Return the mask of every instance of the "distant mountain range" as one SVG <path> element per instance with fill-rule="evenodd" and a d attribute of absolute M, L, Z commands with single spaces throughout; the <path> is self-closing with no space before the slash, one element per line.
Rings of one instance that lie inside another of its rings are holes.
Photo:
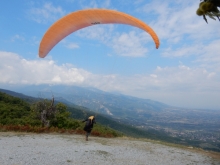
<path fill-rule="evenodd" d="M 208 116 L 213 118 L 213 121 L 217 120 L 216 116 L 211 113 L 215 111 L 205 110 L 186 109 L 175 107 L 156 101 L 148 99 L 143 99 L 124 95 L 105 92 L 94 88 L 89 88 L 73 86 L 60 86 L 56 85 L 54 86 L 42 85 L 37 86 L 26 86 L 11 90 L 21 93 L 21 96 L 25 97 L 25 95 L 30 96 L 34 98 L 50 98 L 55 97 L 55 100 L 62 102 L 68 105 L 75 105 L 85 107 L 89 109 L 94 112 L 110 116 L 116 119 L 121 122 L 125 122 L 131 125 L 141 126 L 146 125 L 150 126 L 153 123 L 157 125 L 164 125 L 164 123 L 174 123 L 183 122 L 183 117 L 185 123 L 195 123 L 194 119 L 199 117 L 204 118 L 204 116 Z M 209 122 L 207 121 L 203 121 L 204 123 Z M 16 96 L 16 94 L 13 95 Z"/>
<path fill-rule="evenodd" d="M 28 86 L 20 87 L 16 89 L 12 87 L 12 90 L 22 94 L 20 95 L 24 97 L 24 95 L 32 96 L 34 98 L 48 98 L 50 99 L 54 96 L 56 100 L 64 103 L 68 105 L 75 105 L 87 108 L 96 113 L 104 114 L 113 118 L 122 123 L 126 123 L 138 127 L 146 128 L 169 127 L 179 129 L 179 124 L 183 127 L 190 125 L 199 125 L 214 123 L 219 123 L 220 119 L 220 111 L 208 110 L 187 109 L 183 108 L 175 107 L 156 101 L 148 99 L 143 99 L 124 95 L 105 92 L 94 88 L 86 88 L 74 86 L 60 86 L 56 85 L 52 86 L 44 85 L 40 85 L 38 86 Z"/>
<path fill-rule="evenodd" d="M 28 95 L 33 97 L 44 98 L 50 98 L 53 96 L 58 99 L 67 104 L 70 105 L 71 103 L 76 105 L 86 107 L 92 110 L 92 111 L 111 116 L 119 120 L 125 120 L 131 124 L 135 122 L 136 123 L 141 123 L 154 114 L 166 110 L 167 108 L 171 108 L 171 106 L 165 104 L 160 102 L 155 101 L 148 99 L 143 99 L 119 94 L 115 94 L 106 92 L 93 88 L 72 87 L 64 86 L 47 86 L 42 85 L 40 86 L 31 86 L 17 89 L 17 91 L 23 94 Z"/>
<path fill-rule="evenodd" d="M 166 142 L 170 140 L 176 143 L 177 139 L 181 139 L 179 143 L 183 143 L 217 151 L 220 151 L 220 136 L 218 132 L 220 131 L 220 111 L 214 110 L 188 109 L 175 107 L 159 102 L 148 99 L 144 99 L 118 94 L 114 94 L 102 91 L 92 88 L 73 87 L 63 86 L 28 86 L 23 88 L 13 89 L 12 90 L 17 92 L 8 91 L 4 89 L 0 89 L 0 91 L 7 93 L 13 96 L 19 97 L 33 102 L 39 99 L 46 98 L 51 99 L 53 96 L 57 102 L 62 102 L 72 108 L 70 110 L 74 116 L 72 117 L 82 117 L 85 110 L 91 114 L 99 114 L 99 119 L 102 124 L 107 125 L 114 129 L 130 134 L 156 139 L 166 139 Z M 136 128 L 141 128 L 139 133 Z M 76 110 L 81 109 L 82 111 Z M 112 119 L 114 120 L 107 120 Z"/>
<path fill-rule="evenodd" d="M 152 129 L 151 130 L 147 130 L 139 129 L 127 123 L 121 123 L 116 120 L 113 118 L 107 115 L 103 115 L 90 110 L 90 109 L 81 106 L 75 105 L 69 102 L 62 98 L 58 97 L 59 98 L 55 98 L 55 102 L 58 102 L 67 103 L 67 110 L 72 113 L 71 114 L 71 115 L 74 119 L 83 120 L 87 117 L 93 115 L 95 115 L 98 123 L 116 130 L 128 136 L 136 137 L 141 138 L 147 138 L 157 140 L 163 140 L 169 142 L 175 142 L 175 143 L 180 141 L 181 140 L 177 138 L 173 138 L 163 133 L 161 133 Z M 4 89 L 0 89 L 0 92 L 8 94 L 8 95 L 20 98 L 25 101 L 29 103 L 34 103 L 42 100 L 42 98 L 37 98 L 30 96 L 25 95 L 21 93 L 16 92 Z M 1 102 L 1 97 L 0 100 Z M 1 106 L 0 109 L 1 111 Z"/>

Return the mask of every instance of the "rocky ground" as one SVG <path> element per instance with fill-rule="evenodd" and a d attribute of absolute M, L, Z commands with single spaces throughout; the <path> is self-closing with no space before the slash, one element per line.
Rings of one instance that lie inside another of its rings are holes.
<path fill-rule="evenodd" d="M 15 133 L 9 132 L 0 132 L 0 165 L 79 165 L 83 164 L 88 165 L 157 165 L 191 165 L 189 164 L 198 165 L 220 165 L 220 153 L 208 152 L 198 149 L 187 148 L 187 147 L 174 146 L 167 144 L 146 140 L 123 138 L 107 138 L 91 137 L 86 142 L 84 136 L 80 135 L 50 134 Z"/>

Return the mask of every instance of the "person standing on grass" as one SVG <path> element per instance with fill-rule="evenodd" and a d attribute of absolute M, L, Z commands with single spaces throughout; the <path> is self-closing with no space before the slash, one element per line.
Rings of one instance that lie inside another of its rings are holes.
<path fill-rule="evenodd" d="M 96 123 L 95 118 L 94 116 L 90 116 L 90 117 L 82 121 L 82 122 L 86 122 L 85 127 L 84 125 L 84 130 L 86 133 L 86 141 L 88 141 L 88 137 L 90 134 L 93 128 L 93 124 Z"/>

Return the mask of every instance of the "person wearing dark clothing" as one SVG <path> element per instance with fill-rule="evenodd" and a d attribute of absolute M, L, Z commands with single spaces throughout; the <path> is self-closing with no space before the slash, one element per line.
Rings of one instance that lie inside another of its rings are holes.
<path fill-rule="evenodd" d="M 84 130 L 86 133 L 86 141 L 88 141 L 88 137 L 90 134 L 93 128 L 93 124 L 96 123 L 95 118 L 94 116 L 90 116 L 90 117 L 82 121 L 82 122 L 86 122 L 85 127 L 84 125 Z"/>

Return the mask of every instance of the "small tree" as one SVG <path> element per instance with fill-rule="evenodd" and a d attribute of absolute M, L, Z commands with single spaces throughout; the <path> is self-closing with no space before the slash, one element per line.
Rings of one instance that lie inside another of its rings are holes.
<path fill-rule="evenodd" d="M 43 127 L 49 127 L 50 125 L 50 121 L 54 119 L 57 111 L 54 105 L 54 98 L 53 96 L 51 101 L 50 101 L 46 99 L 43 100 L 36 103 L 32 106 L 32 109 L 35 113 L 37 118 L 40 119 Z"/>
<path fill-rule="evenodd" d="M 42 100 L 34 104 L 33 103 L 32 109 L 35 116 L 35 117 L 41 121 L 43 127 L 49 127 L 51 126 L 61 128 L 69 128 L 74 129 L 80 126 L 79 122 L 71 118 L 71 114 L 68 110 L 67 112 L 67 106 L 62 103 L 57 103 L 59 104 L 54 105 L 54 99 L 53 97 L 51 101 L 50 101 L 46 99 L 44 100 Z"/>
<path fill-rule="evenodd" d="M 65 105 L 62 103 L 58 103 L 56 106 L 56 111 L 57 109 L 54 120 L 52 121 L 52 125 L 59 128 L 67 128 L 69 124 L 70 112 L 67 111 L 67 109 L 66 105 Z"/>

